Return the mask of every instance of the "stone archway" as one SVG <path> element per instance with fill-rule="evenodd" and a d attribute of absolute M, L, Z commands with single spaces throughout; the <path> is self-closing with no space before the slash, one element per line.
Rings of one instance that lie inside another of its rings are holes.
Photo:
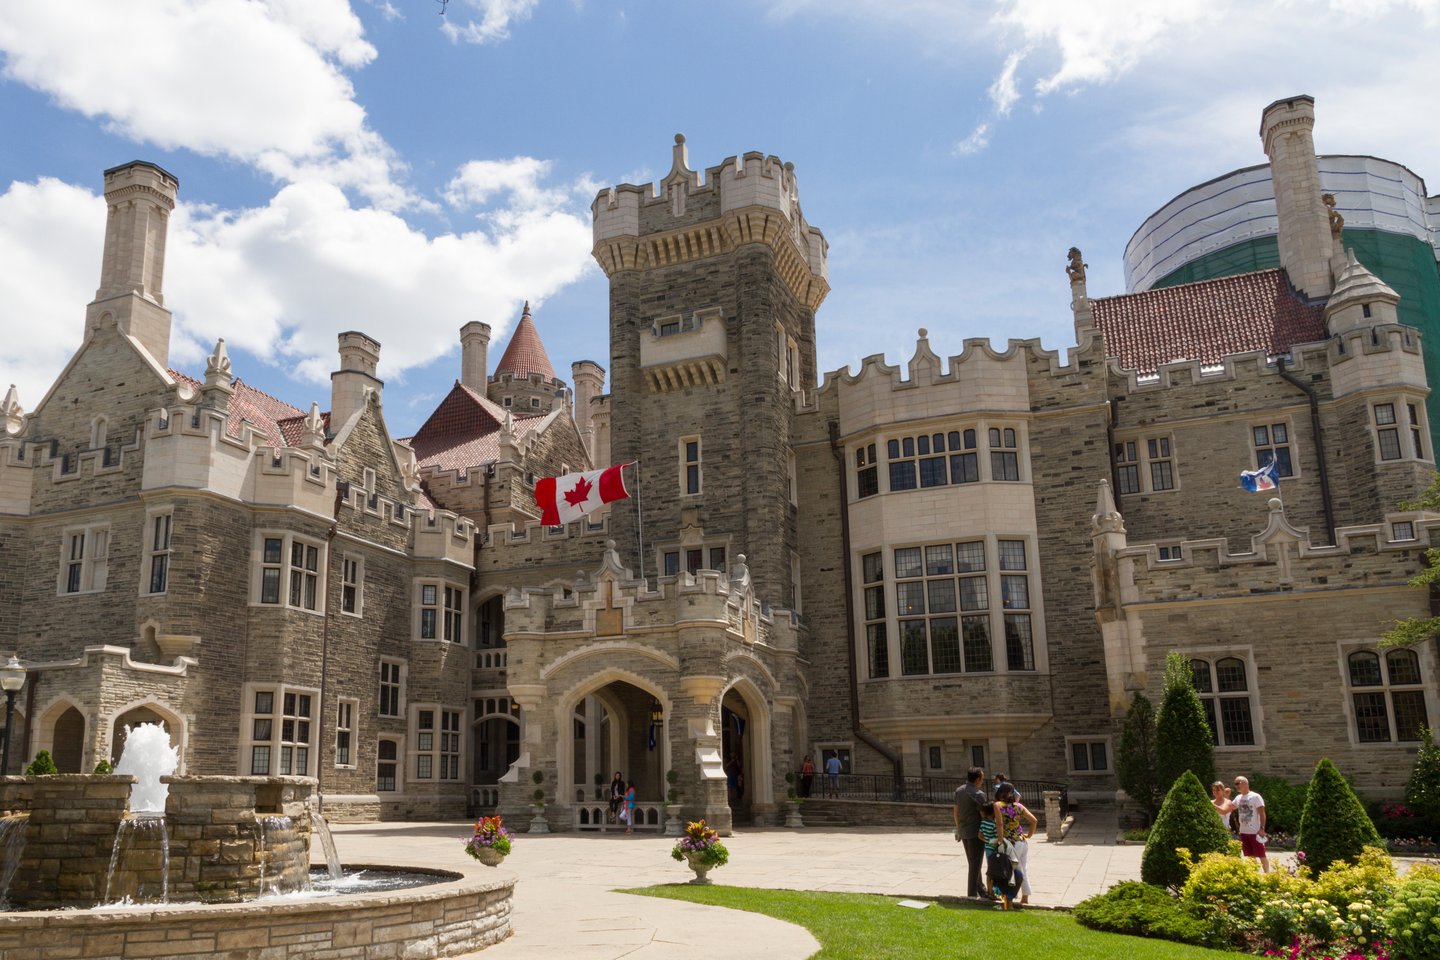
<path fill-rule="evenodd" d="M 518 709 L 508 697 L 477 697 L 474 701 L 474 718 L 471 722 L 471 762 L 470 766 L 471 804 L 477 811 L 492 808 L 498 801 L 498 785 L 501 779 L 519 758 L 521 751 L 521 724 Z"/>
<path fill-rule="evenodd" d="M 769 703 L 753 681 L 743 677 L 734 681 L 720 696 L 720 711 L 722 759 L 727 781 L 727 793 L 733 816 L 743 819 L 753 819 L 758 826 L 776 808 L 771 737 L 771 715 Z"/>
<path fill-rule="evenodd" d="M 114 765 L 123 753 L 124 745 L 130 728 L 143 723 L 158 724 L 164 728 L 169 736 L 170 742 L 180 755 L 180 765 L 177 769 L 177 774 L 184 774 L 183 725 L 179 717 L 154 702 L 143 702 L 125 708 L 116 716 L 111 725 L 109 760 Z"/>
<path fill-rule="evenodd" d="M 86 743 L 86 721 L 84 715 L 72 705 L 66 709 L 55 719 L 52 729 L 52 738 L 51 755 L 59 773 L 79 773 L 86 772 L 83 768 Z"/>
<path fill-rule="evenodd" d="M 621 670 L 607 670 L 584 680 L 563 697 L 557 711 L 556 770 L 561 779 L 555 794 L 567 802 L 579 795 L 591 796 L 594 791 L 594 773 L 603 773 L 602 787 L 614 770 L 619 770 L 626 781 L 635 782 L 638 801 L 657 802 L 663 800 L 666 788 L 665 775 L 669 767 L 671 746 L 664 722 L 670 715 L 670 705 L 661 688 L 636 675 Z M 576 725 L 577 709 L 586 710 L 587 721 L 583 733 Z M 580 782 L 579 772 L 587 782 Z"/>

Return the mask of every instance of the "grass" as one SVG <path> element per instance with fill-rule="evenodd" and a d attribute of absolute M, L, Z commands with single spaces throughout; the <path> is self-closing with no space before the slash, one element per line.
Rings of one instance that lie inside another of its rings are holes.
<path fill-rule="evenodd" d="M 678 884 L 625 890 L 620 892 L 673 899 L 755 912 L 806 927 L 822 946 L 810 960 L 909 960 L 919 957 L 978 958 L 1013 957 L 1064 957 L 1068 960 L 1208 960 L 1235 955 L 1176 943 L 1092 931 L 1080 926 L 1069 914 L 1046 910 L 1022 910 L 1010 914 L 965 903 L 936 903 L 924 910 L 897 907 L 898 897 Z"/>

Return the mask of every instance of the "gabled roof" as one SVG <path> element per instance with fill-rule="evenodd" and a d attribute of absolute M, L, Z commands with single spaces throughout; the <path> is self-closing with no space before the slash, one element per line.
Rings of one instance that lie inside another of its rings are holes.
<path fill-rule="evenodd" d="M 1281 269 L 1272 269 L 1091 301 L 1096 325 L 1105 336 L 1108 355 L 1118 357 L 1122 367 L 1141 373 L 1154 373 L 1161 365 L 1178 360 L 1193 360 L 1214 365 L 1229 355 L 1261 350 L 1271 357 L 1288 352 L 1292 345 L 1326 340 L 1328 335 L 1323 317 L 1323 306 L 1306 303 L 1293 292 Z"/>
<path fill-rule="evenodd" d="M 303 411 L 244 383 L 241 379 L 237 378 L 231 382 L 234 392 L 229 401 L 226 429 L 227 436 L 240 437 L 243 422 L 249 422 L 265 442 L 276 447 L 291 446 L 300 435 L 300 423 L 306 415 Z M 168 372 L 176 379 L 189 384 L 197 391 L 203 387 L 203 382 L 171 368 Z M 288 430 L 281 424 L 293 421 L 293 430 Z"/>
<path fill-rule="evenodd" d="M 457 381 L 451 391 L 413 437 L 402 440 L 415 450 L 417 461 L 421 467 L 461 471 L 500 459 L 500 432 L 507 410 Z M 546 418 L 542 416 L 521 416 L 511 413 L 516 439 L 524 437 L 542 425 Z"/>
<path fill-rule="evenodd" d="M 558 379 L 531 316 L 529 305 L 527 301 L 521 318 L 493 375 L 498 378 L 502 373 L 510 373 L 517 377 L 525 377 L 532 373 L 539 373 L 549 380 Z"/>

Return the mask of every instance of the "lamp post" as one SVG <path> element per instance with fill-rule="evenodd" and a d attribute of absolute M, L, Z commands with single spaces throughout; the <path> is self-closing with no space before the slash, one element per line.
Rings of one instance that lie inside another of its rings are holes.
<path fill-rule="evenodd" d="M 0 670 L 0 687 L 4 690 L 6 697 L 6 712 L 3 751 L 0 755 L 0 776 L 8 775 L 8 768 L 15 699 L 18 692 L 23 688 L 26 678 L 26 669 L 18 660 L 17 656 L 12 655 L 7 664 Z"/>

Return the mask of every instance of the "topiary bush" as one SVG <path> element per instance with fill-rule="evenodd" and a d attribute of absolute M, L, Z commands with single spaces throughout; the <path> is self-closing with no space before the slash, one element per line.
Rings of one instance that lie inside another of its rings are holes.
<path fill-rule="evenodd" d="M 1406 960 L 1440 960 L 1440 881 L 1424 877 L 1409 879 L 1399 887 L 1385 914 L 1386 931 Z"/>
<path fill-rule="evenodd" d="M 36 776 L 53 775 L 59 772 L 49 751 L 40 749 L 36 754 L 31 763 L 27 765 L 24 771 L 25 776 Z"/>
<path fill-rule="evenodd" d="M 1231 856 L 1227 853 L 1208 853 L 1191 865 L 1180 896 L 1183 901 L 1196 904 L 1223 904 L 1225 909 L 1238 919 L 1246 923 L 1253 923 L 1257 913 L 1274 891 L 1267 890 L 1258 863 Z"/>
<path fill-rule="evenodd" d="M 1182 902 L 1159 887 L 1136 881 L 1127 881 L 1117 884 L 1105 893 L 1086 899 L 1074 907 L 1073 915 L 1080 924 L 1093 929 L 1144 937 L 1158 938 L 1206 946 L 1220 947 L 1228 945 L 1229 937 L 1223 924 L 1209 911 Z"/>
<path fill-rule="evenodd" d="M 1352 904 L 1367 900 L 1383 906 L 1391 900 L 1401 883 L 1390 856 L 1382 849 L 1367 846 L 1353 863 L 1337 861 L 1317 877 L 1313 885 L 1315 896 L 1344 910 Z"/>
<path fill-rule="evenodd" d="M 93 771 L 93 775 L 109 775 L 113 774 L 113 765 L 106 759 L 101 759 L 96 765 Z"/>
<path fill-rule="evenodd" d="M 1191 771 L 1200 782 L 1207 785 L 1216 779 L 1212 733 L 1205 717 L 1204 709 L 1194 685 L 1194 676 L 1188 660 L 1177 652 L 1167 654 L 1164 683 L 1164 694 L 1157 721 L 1156 746 L 1156 771 L 1161 786 L 1174 783 L 1185 770 Z"/>
<path fill-rule="evenodd" d="M 1163 799 L 1163 785 L 1157 774 L 1156 761 L 1156 720 L 1153 706 L 1143 693 L 1136 691 L 1126 715 L 1116 761 L 1116 771 L 1119 784 L 1126 793 L 1145 813 L 1147 824 L 1154 822 Z"/>
<path fill-rule="evenodd" d="M 1297 848 L 1305 853 L 1307 864 L 1318 873 L 1322 873 L 1333 863 L 1344 860 L 1356 861 L 1368 846 L 1384 849 L 1384 844 L 1363 806 L 1348 784 L 1329 759 L 1321 759 L 1317 765 L 1309 786 L 1297 841 Z"/>
<path fill-rule="evenodd" d="M 1226 851 L 1230 842 L 1229 833 L 1214 810 L 1205 790 L 1193 772 L 1185 770 L 1170 788 L 1146 843 L 1141 864 L 1142 879 L 1147 883 L 1163 886 L 1180 887 L 1187 880 L 1188 866 L 1178 851 L 1185 849 L 1193 856 Z"/>
<path fill-rule="evenodd" d="M 1421 728 L 1421 744 L 1405 790 L 1405 803 L 1418 815 L 1432 822 L 1440 821 L 1440 745 L 1436 744 L 1431 730 L 1427 726 Z"/>

